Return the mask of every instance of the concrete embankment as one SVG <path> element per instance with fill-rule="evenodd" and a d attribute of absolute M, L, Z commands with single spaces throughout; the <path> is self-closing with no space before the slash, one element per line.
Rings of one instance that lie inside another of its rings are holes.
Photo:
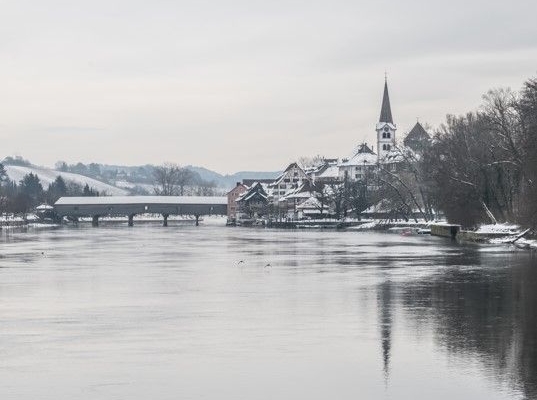
<path fill-rule="evenodd" d="M 431 231 L 431 235 L 445 237 L 455 239 L 460 231 L 461 227 L 460 225 L 452 224 L 440 223 L 438 224 L 431 224 L 430 227 Z"/>

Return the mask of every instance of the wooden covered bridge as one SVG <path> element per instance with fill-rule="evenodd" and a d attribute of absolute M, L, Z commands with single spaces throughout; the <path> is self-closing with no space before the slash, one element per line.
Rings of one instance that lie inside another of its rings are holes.
<path fill-rule="evenodd" d="M 163 225 L 167 226 L 168 215 L 193 215 L 196 219 L 196 225 L 198 225 L 200 216 L 209 215 L 227 215 L 227 197 L 191 196 L 112 196 L 110 197 L 61 197 L 54 205 L 54 211 L 60 217 L 68 217 L 74 219 L 81 217 L 91 217 L 93 226 L 98 226 L 99 218 L 105 216 L 128 216 L 128 225 L 133 226 L 135 216 L 141 214 L 161 214 L 163 218 Z"/>

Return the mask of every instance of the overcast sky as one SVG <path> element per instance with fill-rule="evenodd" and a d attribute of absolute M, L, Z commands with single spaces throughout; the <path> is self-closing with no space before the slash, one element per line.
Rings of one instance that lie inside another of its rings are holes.
<path fill-rule="evenodd" d="M 518 91 L 527 78 L 537 76 L 537 1 L 408 0 L 402 1 L 253 1 L 114 1 L 0 0 L 0 159 L 8 155 L 20 155 L 38 164 L 51 166 L 58 160 L 136 165 L 167 162 L 201 165 L 226 174 L 240 170 L 278 170 L 301 156 L 345 157 L 358 142 L 375 140 L 374 126 L 379 117 L 385 70 L 387 74 L 393 115 L 400 138 L 418 119 L 435 127 L 442 123 L 446 114 L 458 114 L 475 109 L 488 89 L 509 86 Z"/>

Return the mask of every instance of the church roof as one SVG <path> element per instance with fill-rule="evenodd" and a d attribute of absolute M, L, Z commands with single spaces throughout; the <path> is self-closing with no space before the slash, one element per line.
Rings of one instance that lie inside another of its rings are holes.
<path fill-rule="evenodd" d="M 430 142 L 430 137 L 427 132 L 418 121 L 415 125 L 407 135 L 403 141 L 405 146 L 412 149 L 414 151 L 419 152 L 423 152 Z"/>
<path fill-rule="evenodd" d="M 393 124 L 393 122 L 390 104 L 388 90 L 387 81 L 385 81 L 384 91 L 383 96 L 381 111 L 380 115 L 379 122 L 384 122 Z"/>
<path fill-rule="evenodd" d="M 424 138 L 429 139 L 430 137 L 429 135 L 423 127 L 418 121 L 408 134 L 406 138 L 417 139 L 422 139 Z"/>

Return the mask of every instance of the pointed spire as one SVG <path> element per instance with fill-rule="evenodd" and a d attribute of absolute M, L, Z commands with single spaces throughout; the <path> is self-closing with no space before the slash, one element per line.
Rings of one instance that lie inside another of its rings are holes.
<path fill-rule="evenodd" d="M 388 90 L 387 81 L 387 77 L 385 73 L 385 81 L 383 97 L 380 117 L 379 122 L 392 123 L 393 125 L 393 121 L 392 117 L 390 104 Z"/>

